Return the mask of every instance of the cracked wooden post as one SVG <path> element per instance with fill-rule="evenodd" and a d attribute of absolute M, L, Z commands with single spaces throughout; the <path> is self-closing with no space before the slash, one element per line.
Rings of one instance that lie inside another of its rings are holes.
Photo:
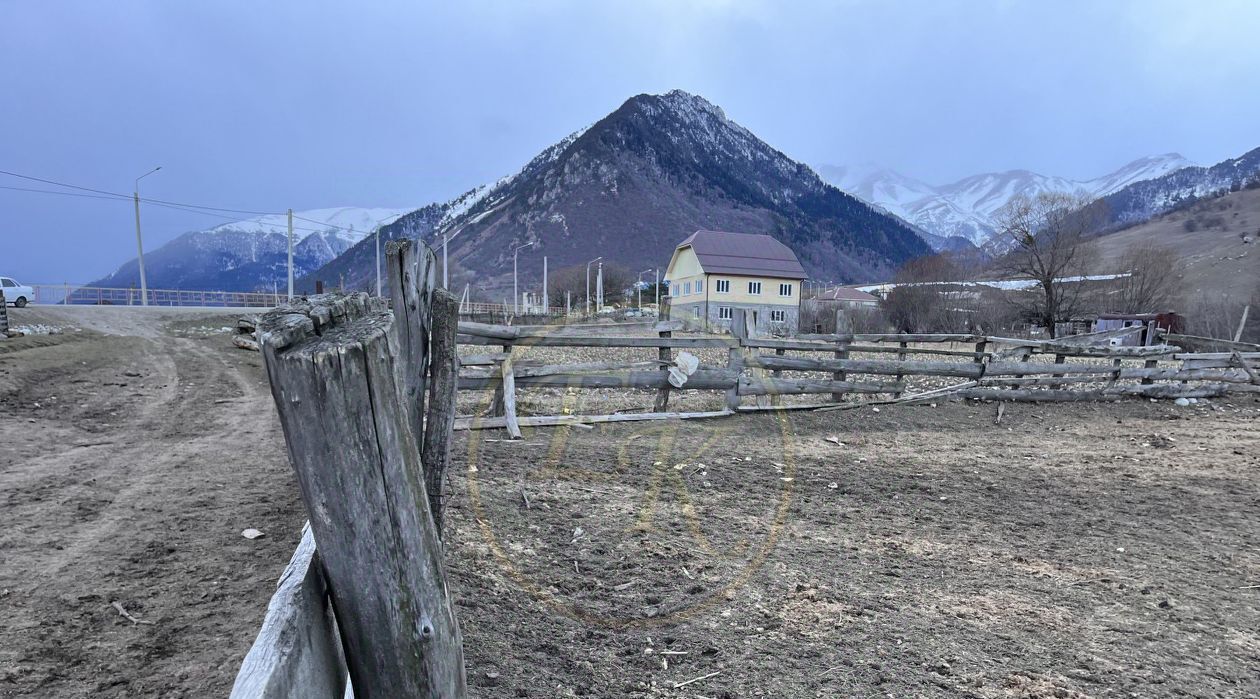
<path fill-rule="evenodd" d="M 432 328 L 430 344 L 428 402 L 424 425 L 424 439 L 421 452 L 426 485 L 432 517 L 440 535 L 442 529 L 443 491 L 445 476 L 450 460 L 450 442 L 455 420 L 458 367 L 457 340 L 458 314 L 458 300 L 444 289 L 435 289 L 432 307 Z"/>
<path fill-rule="evenodd" d="M 364 698 L 402 696 L 463 698 L 466 691 L 460 631 L 446 585 L 441 545 L 430 511 L 413 409 L 407 397 L 412 378 L 423 396 L 425 377 L 406 376 L 396 365 L 401 349 L 393 315 L 382 301 L 361 294 L 331 294 L 303 299 L 265 314 L 257 325 L 263 357 L 287 445 L 310 521 L 332 602 L 355 695 Z"/>

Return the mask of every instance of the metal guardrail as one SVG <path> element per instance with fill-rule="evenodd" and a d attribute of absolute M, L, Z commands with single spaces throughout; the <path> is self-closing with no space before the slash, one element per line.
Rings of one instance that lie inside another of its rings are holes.
<path fill-rule="evenodd" d="M 288 296 L 278 293 L 156 289 L 148 289 L 148 305 L 168 307 L 191 307 L 195 306 L 218 307 L 273 307 L 285 301 Z M 113 305 L 136 306 L 143 305 L 141 291 L 134 288 L 111 288 L 64 284 L 31 284 L 34 294 L 33 303 L 48 305 Z"/>

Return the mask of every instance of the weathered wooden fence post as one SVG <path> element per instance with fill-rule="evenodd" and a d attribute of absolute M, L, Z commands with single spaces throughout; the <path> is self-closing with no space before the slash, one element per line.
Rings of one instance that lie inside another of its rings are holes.
<path fill-rule="evenodd" d="M 421 453 L 432 518 L 440 536 L 442 528 L 443 501 L 445 476 L 450 460 L 450 441 L 455 420 L 458 367 L 457 339 L 458 323 L 458 300 L 444 289 L 435 289 L 432 307 L 432 327 L 430 347 L 430 369 L 427 412 L 424 423 L 424 440 Z"/>
<path fill-rule="evenodd" d="M 411 384 L 394 363 L 401 350 L 393 313 L 365 294 L 335 295 L 306 298 L 262 316 L 257 329 L 271 388 L 325 574 L 355 695 L 361 699 L 398 696 L 460 698 L 466 695 L 461 636 L 446 586 L 441 544 L 430 511 L 413 412 L 402 383 Z M 430 295 L 432 275 L 411 280 L 426 287 L 407 298 Z M 418 378 L 419 395 L 423 395 L 424 376 Z"/>
<path fill-rule="evenodd" d="M 728 410 L 734 411 L 738 410 L 740 403 L 740 384 L 743 380 L 742 373 L 745 365 L 744 342 L 750 335 L 748 328 L 748 315 L 744 309 L 737 308 L 733 309 L 730 329 L 734 343 L 728 350 L 728 361 L 727 368 L 735 375 L 735 385 L 726 392 L 726 406 Z"/>
<path fill-rule="evenodd" d="M 844 310 L 836 310 L 835 315 L 835 331 L 838 338 L 852 335 L 852 324 Z M 838 360 L 849 359 L 848 341 L 842 339 L 837 339 L 837 348 L 833 356 Z M 834 381 L 845 381 L 848 373 L 844 371 L 836 371 L 831 375 Z M 842 402 L 845 394 L 841 392 L 831 393 L 831 402 Z"/>
<path fill-rule="evenodd" d="M 9 325 L 7 311 L 7 303 L 3 291 L 0 289 L 0 335 L 3 335 L 7 333 L 9 329 Z"/>

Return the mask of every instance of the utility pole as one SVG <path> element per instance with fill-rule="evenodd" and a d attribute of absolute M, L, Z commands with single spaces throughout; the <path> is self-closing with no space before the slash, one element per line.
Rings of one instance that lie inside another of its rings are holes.
<path fill-rule="evenodd" d="M 549 308 L 548 275 L 548 263 L 547 256 L 544 256 L 543 261 L 542 301 L 543 313 L 546 314 Z"/>
<path fill-rule="evenodd" d="M 291 208 L 287 211 L 287 223 L 288 259 L 287 263 L 288 269 L 287 273 L 288 279 L 288 299 L 291 301 L 294 295 L 294 266 L 293 264 L 294 246 L 293 212 Z"/>
<path fill-rule="evenodd" d="M 603 291 L 602 268 L 602 261 L 598 263 L 597 271 L 596 290 L 596 312 L 598 313 L 603 307 L 604 295 Z"/>
<path fill-rule="evenodd" d="M 659 268 L 656 268 L 656 272 L 655 277 L 656 277 L 655 288 L 655 301 L 657 308 L 657 313 L 659 318 L 660 308 L 660 273 Z"/>
<path fill-rule="evenodd" d="M 381 226 L 378 222 L 374 235 L 375 241 L 376 267 L 376 294 L 378 298 L 382 295 L 381 262 L 380 253 L 380 238 L 379 240 Z"/>
<path fill-rule="evenodd" d="M 590 273 L 590 265 L 602 259 L 602 256 L 590 261 L 586 265 L 586 298 L 585 311 L 587 316 L 589 316 L 591 312 L 591 296 Z"/>
<path fill-rule="evenodd" d="M 147 306 L 148 302 L 146 272 L 143 256 L 143 248 L 140 218 L 140 198 L 138 193 L 139 181 L 145 177 L 154 173 L 162 168 L 159 166 L 135 179 L 135 185 L 133 191 L 137 243 L 138 249 L 138 265 L 142 296 L 142 305 Z"/>

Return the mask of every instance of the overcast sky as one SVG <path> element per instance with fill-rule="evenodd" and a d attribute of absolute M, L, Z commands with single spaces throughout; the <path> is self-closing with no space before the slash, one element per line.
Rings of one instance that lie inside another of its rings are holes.
<path fill-rule="evenodd" d="M 937 185 L 978 172 L 1020 168 L 1076 178 L 1093 177 L 1141 156 L 1176 151 L 1199 163 L 1214 163 L 1260 145 L 1260 2 L 1245 0 L 1036 2 L 663 0 L 490 2 L 138 1 L 0 0 L 0 169 L 117 192 L 130 192 L 134 178 L 159 164 L 164 170 L 142 181 L 143 196 L 237 209 L 271 211 L 339 206 L 421 206 L 515 171 L 542 148 L 603 116 L 633 94 L 680 88 L 704 96 L 775 147 L 811 165 L 877 162 Z M 35 282 L 87 281 L 102 276 L 136 253 L 131 203 L 0 190 L 0 273 Z M 222 218 L 145 207 L 146 249 L 182 233 L 224 222 Z M 0 175 L 0 186 L 52 188 Z"/>

